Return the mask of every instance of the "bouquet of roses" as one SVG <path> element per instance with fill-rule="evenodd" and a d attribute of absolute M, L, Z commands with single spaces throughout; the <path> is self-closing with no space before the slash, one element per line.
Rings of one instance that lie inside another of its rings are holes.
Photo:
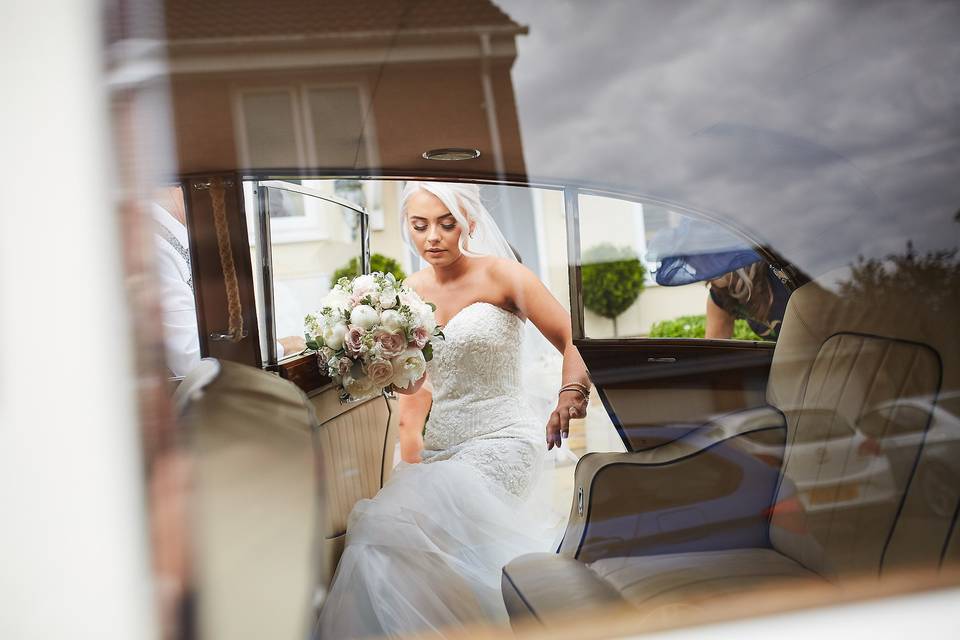
<path fill-rule="evenodd" d="M 412 289 L 397 281 L 393 274 L 376 272 L 351 279 L 342 277 L 322 300 L 320 310 L 305 317 L 305 330 L 308 347 L 317 351 L 321 370 L 329 375 L 340 388 L 340 399 L 345 401 L 366 399 L 379 394 L 387 387 L 406 388 L 424 375 L 427 363 L 433 356 L 432 339 L 444 337 L 434 317 L 435 306 L 422 300 Z"/>

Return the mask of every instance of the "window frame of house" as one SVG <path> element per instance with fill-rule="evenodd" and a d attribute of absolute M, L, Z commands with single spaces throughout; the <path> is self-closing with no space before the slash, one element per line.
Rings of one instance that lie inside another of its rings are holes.
<path fill-rule="evenodd" d="M 312 118 L 308 117 L 310 113 L 309 92 L 315 89 L 330 89 L 351 88 L 356 90 L 361 117 L 361 134 L 363 138 L 367 159 L 367 166 L 379 166 L 379 161 L 376 146 L 372 141 L 376 139 L 376 131 L 375 124 L 372 114 L 371 101 L 365 83 L 358 81 L 343 81 L 339 82 L 304 82 L 295 86 L 299 94 L 300 112 L 303 124 L 304 146 L 309 166 L 319 166 L 318 157 L 313 128 Z"/>
<path fill-rule="evenodd" d="M 317 166 L 317 150 L 310 109 L 310 90 L 348 88 L 354 90 L 357 96 L 361 119 L 362 133 L 369 165 L 377 164 L 375 137 L 375 128 L 371 114 L 371 103 L 365 83 L 357 81 L 344 81 L 335 83 L 307 82 L 292 84 L 264 84 L 237 86 L 232 88 L 231 95 L 234 123 L 241 162 L 248 168 L 252 167 L 244 102 L 245 96 L 253 94 L 268 94 L 285 93 L 289 96 L 291 106 L 290 113 L 296 148 L 296 159 L 299 166 Z M 286 218 L 280 217 L 271 219 L 272 242 L 280 244 L 325 240 L 329 236 L 314 202 L 305 199 L 304 206 L 304 215 Z M 365 198 L 378 206 L 368 209 L 372 230 L 381 230 L 385 227 L 381 203 L 384 195 L 370 191 L 366 182 L 362 180 Z M 304 186 L 316 188 L 309 180 L 304 180 Z"/>

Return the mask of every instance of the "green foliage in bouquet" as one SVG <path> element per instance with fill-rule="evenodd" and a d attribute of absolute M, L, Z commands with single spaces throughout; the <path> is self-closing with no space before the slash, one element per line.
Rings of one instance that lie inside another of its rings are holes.
<path fill-rule="evenodd" d="M 405 279 L 406 275 L 398 261 L 378 253 L 371 254 L 371 271 L 375 272 L 392 273 L 398 282 Z M 359 258 L 355 257 L 350 259 L 348 263 L 335 271 L 331 282 L 335 283 L 344 277 L 351 279 L 360 275 L 360 263 Z"/>
<path fill-rule="evenodd" d="M 612 319 L 614 323 L 614 333 L 617 334 L 616 319 L 635 302 L 644 288 L 646 269 L 634 250 L 629 247 L 618 247 L 608 243 L 604 243 L 590 248 L 582 254 L 582 286 L 584 306 L 598 315 Z"/>
<path fill-rule="evenodd" d="M 664 338 L 705 338 L 706 315 L 688 315 L 669 320 L 657 322 L 651 327 L 649 337 Z M 734 323 L 733 339 L 758 341 L 765 340 L 753 332 L 746 320 L 737 319 Z"/>

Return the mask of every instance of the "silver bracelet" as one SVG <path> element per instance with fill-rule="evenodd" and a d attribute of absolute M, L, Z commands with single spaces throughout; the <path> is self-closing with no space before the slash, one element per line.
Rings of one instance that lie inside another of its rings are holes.
<path fill-rule="evenodd" d="M 589 402 L 589 391 L 586 391 L 579 386 L 569 385 L 565 385 L 559 390 L 558 394 L 567 391 L 575 391 L 583 397 L 584 401 Z"/>

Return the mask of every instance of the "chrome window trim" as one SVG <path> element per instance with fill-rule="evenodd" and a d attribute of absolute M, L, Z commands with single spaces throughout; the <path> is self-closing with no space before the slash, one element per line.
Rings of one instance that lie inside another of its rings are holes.
<path fill-rule="evenodd" d="M 359 172 L 354 168 L 341 171 L 326 170 L 321 174 L 294 170 L 290 171 L 280 170 L 274 172 L 254 171 L 244 172 L 244 179 L 260 180 L 260 184 L 310 196 L 314 196 L 357 212 L 361 215 L 362 252 L 361 256 L 363 273 L 370 273 L 370 227 L 368 213 L 356 205 L 297 184 L 287 182 L 282 178 L 320 180 L 351 179 L 361 181 L 385 181 L 430 180 L 563 191 L 566 226 L 572 336 L 576 340 L 600 340 L 586 336 L 582 290 L 579 221 L 579 195 L 589 195 L 612 198 L 632 202 L 658 205 L 688 216 L 715 224 L 748 241 L 771 265 L 778 277 L 783 274 L 789 278 L 787 285 L 791 290 L 803 283 L 804 276 L 799 273 L 800 281 L 792 276 L 792 268 L 747 230 L 718 214 L 696 209 L 662 198 L 608 187 L 571 181 L 505 176 L 501 179 L 470 176 L 450 176 L 428 172 L 421 175 L 398 173 Z M 642 338 L 622 338 L 622 340 L 638 340 Z"/>
<path fill-rule="evenodd" d="M 276 328 L 275 323 L 273 285 L 273 263 L 268 189 L 285 191 L 319 199 L 344 208 L 357 214 L 360 219 L 360 254 L 362 274 L 371 273 L 370 227 L 369 214 L 364 208 L 352 202 L 326 194 L 316 189 L 279 179 L 254 179 L 254 192 L 258 200 L 255 236 L 256 255 L 259 265 L 261 284 L 263 294 L 257 309 L 258 321 L 263 320 L 263 332 L 266 348 L 266 357 L 262 367 L 269 370 L 275 370 L 278 365 Z M 290 356 L 298 354 L 285 354 L 285 358 Z"/>

